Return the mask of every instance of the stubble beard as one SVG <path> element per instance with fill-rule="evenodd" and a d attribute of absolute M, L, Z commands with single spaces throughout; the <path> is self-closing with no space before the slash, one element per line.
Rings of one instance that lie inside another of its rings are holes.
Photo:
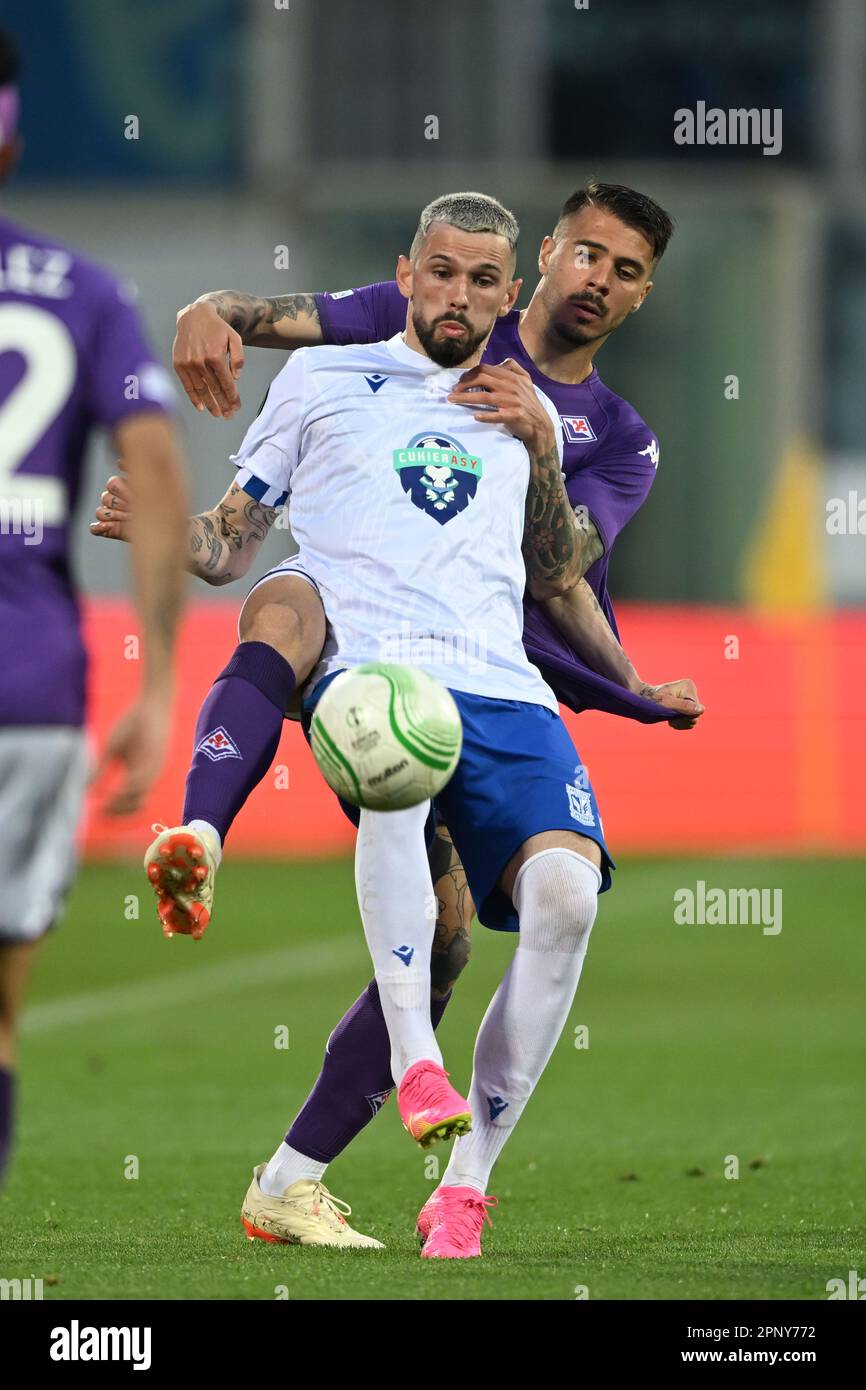
<path fill-rule="evenodd" d="M 412 315 L 412 324 L 419 341 L 430 359 L 442 368 L 450 368 L 458 366 L 475 354 L 487 335 L 488 329 L 480 333 L 473 333 L 471 327 L 465 319 L 455 315 L 441 315 L 435 320 L 428 323 L 413 306 Z M 460 323 L 467 329 L 466 337 L 454 339 L 449 338 L 437 339 L 435 335 L 436 328 L 439 323 L 447 320 Z"/>

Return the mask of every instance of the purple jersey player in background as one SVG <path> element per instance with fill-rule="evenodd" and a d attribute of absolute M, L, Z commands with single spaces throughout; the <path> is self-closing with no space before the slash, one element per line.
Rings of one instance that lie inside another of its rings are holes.
<path fill-rule="evenodd" d="M 144 656 L 140 695 L 110 734 L 102 762 L 120 760 L 125 773 L 106 808 L 118 814 L 135 810 L 158 774 L 166 748 L 172 699 L 171 662 L 184 575 L 178 555 L 185 539 L 186 497 L 181 456 L 165 409 L 172 396 L 171 382 L 153 357 L 125 292 L 111 275 L 50 238 L 0 217 L 0 630 L 3 640 L 3 669 L 0 678 L 0 1068 L 0 1174 L 10 1147 L 15 1039 L 25 985 L 41 939 L 57 919 L 74 870 L 74 838 L 87 777 L 84 734 L 86 661 L 70 564 L 70 525 L 82 482 L 85 447 L 93 427 L 107 427 L 125 460 L 140 522 L 134 537 L 133 563 Z M 11 40 L 0 32 L 0 182 L 7 177 L 17 157 L 17 57 Z"/>
<path fill-rule="evenodd" d="M 485 361 L 515 360 L 555 404 L 563 422 L 567 489 L 583 531 L 583 586 L 560 598 L 527 602 L 524 639 L 529 654 L 564 704 L 576 710 L 592 707 L 649 722 L 668 721 L 680 728 L 692 728 L 703 710 L 690 680 L 652 688 L 641 681 L 616 639 L 615 621 L 607 590 L 607 567 L 615 538 L 646 497 L 658 462 L 658 442 L 634 410 L 601 383 L 593 367 L 594 354 L 613 330 L 640 307 L 652 287 L 651 274 L 673 230 L 667 214 L 646 196 L 615 185 L 590 185 L 569 198 L 539 254 L 540 282 L 526 311 L 504 310 L 491 335 Z M 179 314 L 174 364 L 194 405 L 229 418 L 240 404 L 235 383 L 243 362 L 242 343 L 277 347 L 373 341 L 398 333 L 405 321 L 406 302 L 393 282 L 340 293 L 260 299 L 234 292 L 211 293 Z M 344 1244 L 339 1217 L 320 1182 L 324 1169 L 380 1108 L 391 1087 L 386 1034 L 376 987 L 373 982 L 331 1034 L 319 1082 L 262 1176 L 262 1191 L 273 1198 L 285 1238 L 292 1238 L 295 1218 L 308 1244 L 311 1213 L 321 1211 L 321 1243 Z M 432 1014 L 441 1017 L 453 984 L 468 959 L 472 905 L 462 867 L 446 833 L 435 844 L 430 866 L 440 907 L 434 951 Z M 206 701 L 197 731 L 205 744 L 209 724 L 233 722 L 233 738 L 248 736 L 239 662 L 273 704 L 273 728 L 243 755 L 255 776 L 270 763 L 278 741 L 283 695 L 295 682 L 286 647 L 285 681 L 277 695 L 251 667 L 256 640 L 278 644 L 272 631 L 258 633 L 252 613 L 237 653 Z M 189 781 L 184 823 L 189 824 L 191 786 L 195 782 L 194 814 L 201 828 L 217 825 L 223 835 L 253 783 L 242 785 L 241 764 L 230 760 L 209 766 L 198 754 Z M 451 283 L 453 318 L 463 313 L 465 289 L 445 257 L 436 273 Z M 108 536 L 122 534 L 114 505 L 100 508 L 94 532 Z M 103 501 L 123 504 L 123 483 L 113 478 Z M 587 621 L 586 592 L 595 610 L 594 621 Z"/>

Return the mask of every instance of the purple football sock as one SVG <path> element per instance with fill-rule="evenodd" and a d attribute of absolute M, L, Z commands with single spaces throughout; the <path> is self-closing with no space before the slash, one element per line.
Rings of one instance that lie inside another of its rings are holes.
<path fill-rule="evenodd" d="M 390 1044 L 376 982 L 372 981 L 346 1013 L 329 1038 L 322 1069 L 313 1089 L 285 1137 L 287 1143 L 300 1152 L 321 1163 L 329 1163 L 344 1149 L 381 1109 L 394 1085 L 390 1070 Z M 451 996 L 451 990 L 444 999 L 431 998 L 431 1020 L 435 1030 L 440 1022 Z"/>
<path fill-rule="evenodd" d="M 196 726 L 193 757 L 186 784 L 183 823 L 199 818 L 214 825 L 223 840 L 244 802 L 269 769 L 278 748 L 285 712 L 297 682 L 291 665 L 270 645 L 260 642 L 240 643 L 224 670 L 220 673 L 200 710 Z"/>
<path fill-rule="evenodd" d="M 13 1121 L 14 1081 L 14 1072 L 0 1065 L 0 1180 L 1 1182 L 11 1148 Z"/>

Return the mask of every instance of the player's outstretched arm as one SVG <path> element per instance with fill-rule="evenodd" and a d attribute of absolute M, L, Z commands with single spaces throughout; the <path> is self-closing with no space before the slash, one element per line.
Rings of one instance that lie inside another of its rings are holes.
<path fill-rule="evenodd" d="M 634 693 L 659 703 L 671 711 L 670 726 L 679 729 L 693 728 L 704 711 L 693 682 L 685 679 L 653 687 L 640 677 L 611 628 L 595 595 L 584 578 L 577 585 L 566 593 L 542 601 L 542 605 L 573 650 L 595 671 Z"/>
<path fill-rule="evenodd" d="M 247 573 L 277 515 L 277 509 L 263 506 L 233 482 L 223 499 L 213 509 L 189 518 L 182 563 L 189 572 L 213 585 L 224 585 L 242 577 Z M 128 480 L 122 472 L 109 478 L 89 530 L 94 536 L 128 542 L 131 537 L 132 507 Z"/>
<path fill-rule="evenodd" d="M 183 459 L 171 422 L 162 414 L 146 412 L 123 419 L 115 428 L 115 442 L 125 455 L 130 496 L 135 498 L 135 522 L 129 526 L 136 605 L 143 647 L 142 677 L 136 699 L 111 728 L 94 777 L 100 777 L 109 766 L 117 763 L 124 769 L 121 782 L 104 804 L 109 814 L 127 814 L 136 810 L 159 774 L 166 752 L 173 694 L 173 659 L 175 638 L 182 602 L 184 575 L 180 558 L 188 503 Z"/>
<path fill-rule="evenodd" d="M 244 363 L 243 345 L 288 349 L 322 344 L 322 329 L 313 294 L 303 293 L 265 298 L 228 290 L 207 293 L 178 312 L 176 336 L 173 347 L 173 365 L 192 404 L 200 411 L 207 410 L 217 418 L 230 418 L 241 406 L 236 384 Z"/>

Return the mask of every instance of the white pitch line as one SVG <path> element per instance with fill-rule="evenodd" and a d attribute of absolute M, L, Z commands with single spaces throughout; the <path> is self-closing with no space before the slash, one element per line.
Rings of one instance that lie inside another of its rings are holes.
<path fill-rule="evenodd" d="M 125 986 L 112 986 L 91 992 L 64 996 L 30 1006 L 23 1015 L 23 1034 L 43 1033 L 124 1014 L 135 1016 L 150 1010 L 187 1004 L 199 1004 L 202 1000 L 287 979 L 303 982 L 363 964 L 360 931 L 358 936 L 346 936 L 324 943 L 312 943 L 265 954 L 247 955 L 189 971 L 179 976 L 163 977 Z"/>

